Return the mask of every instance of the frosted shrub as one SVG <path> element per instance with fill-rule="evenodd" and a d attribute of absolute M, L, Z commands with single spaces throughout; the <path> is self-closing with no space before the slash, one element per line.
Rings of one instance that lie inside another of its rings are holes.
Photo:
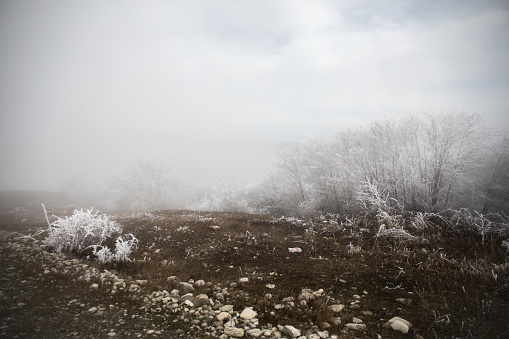
<path fill-rule="evenodd" d="M 129 256 L 133 249 L 137 247 L 138 241 L 132 234 L 126 235 L 131 239 L 125 239 L 119 236 L 116 241 L 116 246 L 114 254 L 108 247 L 102 245 L 106 240 L 114 235 L 122 233 L 122 227 L 114 221 L 110 220 L 107 215 L 100 215 L 91 209 L 86 211 L 80 210 L 75 210 L 71 216 L 63 218 L 57 217 L 57 220 L 51 223 L 49 221 L 46 210 L 42 204 L 48 224 L 48 229 L 38 232 L 39 233 L 47 232 L 48 234 L 43 243 L 58 252 L 77 253 L 81 253 L 88 249 L 92 249 L 93 253 L 101 263 L 108 263 L 113 261 L 120 262 L 130 261 Z"/>
<path fill-rule="evenodd" d="M 122 232 L 121 226 L 114 221 L 111 221 L 108 216 L 99 214 L 91 209 L 86 211 L 80 210 L 75 210 L 72 216 L 63 218 L 57 217 L 57 220 L 50 224 L 43 204 L 43 206 L 48 224 L 48 236 L 43 242 L 48 246 L 53 248 L 58 252 L 75 252 L 79 253 L 82 252 L 91 245 L 99 245 L 113 234 Z"/>
<path fill-rule="evenodd" d="M 103 264 L 105 263 L 109 263 L 113 261 L 115 256 L 114 255 L 108 247 L 100 246 L 93 246 L 93 252 L 99 262 Z M 96 249 L 100 247 L 100 251 Z"/>
<path fill-rule="evenodd" d="M 116 244 L 114 254 L 107 246 L 97 245 L 92 245 L 93 253 L 97 258 L 100 263 L 123 262 L 132 261 L 129 257 L 132 252 L 134 248 L 137 248 L 138 242 L 137 238 L 131 234 L 126 235 L 131 237 L 127 240 L 120 236 L 116 240 Z"/>
<path fill-rule="evenodd" d="M 413 236 L 402 228 L 403 227 L 386 228 L 385 224 L 382 224 L 379 228 L 379 229 L 376 235 L 377 238 L 381 238 L 397 240 L 410 240 L 414 239 L 414 236 Z"/>
<path fill-rule="evenodd" d="M 138 240 L 133 234 L 129 234 L 125 237 L 129 236 L 132 238 L 124 240 L 122 237 L 118 237 L 116 241 L 116 246 L 115 250 L 114 259 L 117 262 L 122 262 L 131 261 L 129 257 L 135 247 L 136 249 L 138 244 Z"/>

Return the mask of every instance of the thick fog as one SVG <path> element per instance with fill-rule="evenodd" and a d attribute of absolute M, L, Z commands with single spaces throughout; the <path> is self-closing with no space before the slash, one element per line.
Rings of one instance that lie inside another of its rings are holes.
<path fill-rule="evenodd" d="M 284 147 L 303 140 L 308 136 L 327 137 L 341 127 L 359 125 L 378 117 L 428 111 L 459 110 L 481 114 L 490 125 L 509 127 L 509 3 L 505 1 L 249 1 L 41 1 L 0 1 L 0 190 L 30 189 L 63 190 L 66 182 L 73 178 L 94 188 L 106 186 L 125 164 L 141 154 L 158 154 L 166 159 L 174 177 L 188 185 L 204 187 L 223 181 L 238 183 L 258 182 L 270 171 L 272 158 Z"/>

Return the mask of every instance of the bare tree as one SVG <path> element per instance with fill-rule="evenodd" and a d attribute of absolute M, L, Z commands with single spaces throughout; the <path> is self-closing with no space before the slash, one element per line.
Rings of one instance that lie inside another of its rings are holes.
<path fill-rule="evenodd" d="M 491 212 L 503 212 L 509 215 L 509 132 L 505 131 L 505 133 L 501 135 L 498 141 L 494 143 L 490 153 L 487 155 L 486 166 L 482 169 L 485 176 L 485 186 L 484 184 L 485 193 L 483 196 L 483 200 L 482 213 L 485 214 Z"/>
<path fill-rule="evenodd" d="M 165 160 L 159 156 L 140 156 L 135 160 L 125 165 L 122 175 L 112 183 L 112 188 L 118 193 L 117 203 L 117 207 L 123 210 L 138 211 L 146 211 L 164 208 L 168 208 L 171 204 L 172 189 L 176 186 L 170 175 L 170 170 Z"/>
<path fill-rule="evenodd" d="M 353 211 L 355 198 L 362 187 L 362 182 L 375 182 L 386 190 L 390 201 L 405 209 L 428 211 L 450 208 L 480 208 L 478 200 L 471 198 L 474 191 L 478 193 L 486 191 L 487 207 L 506 191 L 499 188 L 504 179 L 505 170 L 509 165 L 506 148 L 499 146 L 491 159 L 497 160 L 491 169 L 493 175 L 488 184 L 479 171 L 486 162 L 486 151 L 490 141 L 479 115 L 453 111 L 446 113 L 426 113 L 419 115 L 409 115 L 398 119 L 390 118 L 375 120 L 366 126 L 339 130 L 333 140 L 310 139 L 303 143 L 286 149 L 281 153 L 277 163 L 279 169 L 276 175 L 278 180 L 272 181 L 272 192 L 278 194 L 285 202 L 278 205 L 296 213 Z"/>

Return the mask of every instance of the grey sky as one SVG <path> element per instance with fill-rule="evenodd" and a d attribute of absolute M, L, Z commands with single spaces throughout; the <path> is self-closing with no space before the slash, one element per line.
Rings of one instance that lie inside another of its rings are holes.
<path fill-rule="evenodd" d="M 327 137 L 342 126 L 357 125 L 379 116 L 455 109 L 482 114 L 488 122 L 499 127 L 509 128 L 509 6 L 507 1 L 161 1 L 10 1 L 0 0 L 0 148 L 1 168 L 0 189 L 58 189 L 69 176 L 90 173 L 114 173 L 121 162 L 130 160 L 138 150 L 167 156 L 176 175 L 199 184 L 208 184 L 218 180 L 259 180 L 282 142 L 299 142 L 307 136 Z"/>

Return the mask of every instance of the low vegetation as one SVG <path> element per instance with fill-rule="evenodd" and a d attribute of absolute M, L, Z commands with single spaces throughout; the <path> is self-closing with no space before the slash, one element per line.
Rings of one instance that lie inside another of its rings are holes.
<path fill-rule="evenodd" d="M 503 338 L 509 335 L 508 319 L 509 281 L 508 218 L 502 215 L 485 215 L 463 209 L 434 212 L 412 212 L 399 209 L 396 203 L 386 204 L 384 195 L 375 186 L 365 183 L 365 194 L 359 196 L 365 206 L 364 211 L 354 214 L 324 214 L 313 218 L 281 217 L 226 212 L 162 211 L 113 217 L 114 221 L 138 240 L 138 247 L 133 249 L 128 262 L 103 262 L 87 259 L 81 253 L 70 254 L 68 258 L 80 258 L 95 268 L 86 274 L 58 268 L 48 274 L 76 287 L 74 298 L 89 299 L 99 295 L 105 304 L 125 304 L 130 311 L 145 315 L 140 320 L 132 319 L 132 326 L 142 319 L 148 319 L 160 329 L 187 338 L 214 333 L 210 328 L 192 325 L 193 315 L 183 313 L 190 321 L 174 320 L 177 313 L 156 303 L 154 294 L 181 288 L 180 282 L 204 280 L 206 284 L 195 292 L 207 294 L 213 303 L 232 304 L 237 313 L 251 306 L 258 314 L 259 326 L 292 325 L 304 334 L 325 330 L 342 338 L 402 337 L 445 338 Z M 112 273 L 134 284 L 145 283 L 135 292 L 121 291 L 110 295 L 107 276 Z M 382 325 L 395 316 L 408 320 L 413 324 L 409 334 L 402 334 Z M 28 235 L 41 227 L 44 214 L 39 208 L 32 216 L 40 221 L 19 223 L 17 229 Z M 321 292 L 304 304 L 299 301 L 304 289 Z M 359 320 L 366 326 L 362 331 L 347 329 L 346 324 Z M 344 304 L 344 311 L 333 315 L 329 305 Z M 89 287 L 92 283 L 99 286 L 95 294 Z M 34 237 L 44 242 L 43 233 Z M 57 248 L 46 246 L 46 252 Z M 224 300 L 217 293 L 224 293 Z"/>

